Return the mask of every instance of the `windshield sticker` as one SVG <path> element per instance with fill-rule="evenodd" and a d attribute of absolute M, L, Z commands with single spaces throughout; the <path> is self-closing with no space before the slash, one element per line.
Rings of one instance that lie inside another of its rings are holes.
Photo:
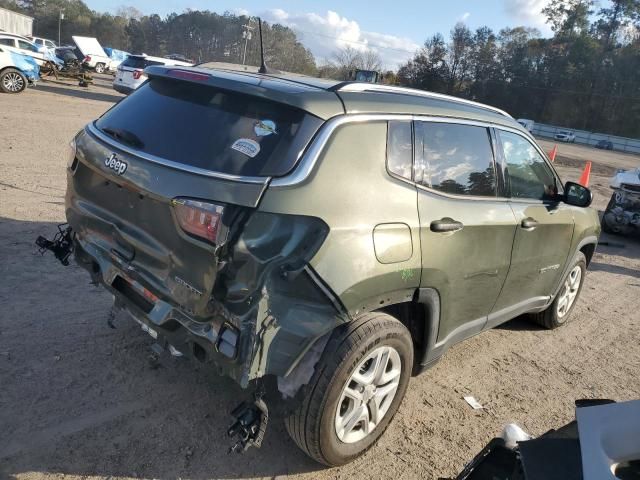
<path fill-rule="evenodd" d="M 257 136 L 267 136 L 273 134 L 277 134 L 276 128 L 276 124 L 271 120 L 259 120 L 254 123 L 254 131 Z"/>
<path fill-rule="evenodd" d="M 260 146 L 255 140 L 244 138 L 242 138 L 237 140 L 232 144 L 231 148 L 244 154 L 252 158 L 258 154 L 260 150 Z"/>

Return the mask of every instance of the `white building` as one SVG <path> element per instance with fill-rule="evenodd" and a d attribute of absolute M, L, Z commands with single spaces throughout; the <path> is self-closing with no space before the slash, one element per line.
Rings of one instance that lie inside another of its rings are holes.
<path fill-rule="evenodd" d="M 33 18 L 23 14 L 6 9 L 0 7 L 0 31 L 11 33 L 24 36 L 31 36 L 33 29 Z"/>

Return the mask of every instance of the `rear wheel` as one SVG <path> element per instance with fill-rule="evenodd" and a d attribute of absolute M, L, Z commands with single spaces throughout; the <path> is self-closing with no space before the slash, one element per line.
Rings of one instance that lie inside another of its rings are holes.
<path fill-rule="evenodd" d="M 384 313 L 369 313 L 351 324 L 336 330 L 316 367 L 315 375 L 305 389 L 301 405 L 284 421 L 291 437 L 302 450 L 318 462 L 332 466 L 348 463 L 367 451 L 382 434 L 391 421 L 403 398 L 410 378 L 413 360 L 413 346 L 410 333 L 399 321 Z"/>
<path fill-rule="evenodd" d="M 0 73 L 0 88 L 3 92 L 8 93 L 20 93 L 26 88 L 27 84 L 27 79 L 21 72 L 13 68 L 9 68 Z"/>
<path fill-rule="evenodd" d="M 105 64 L 103 63 L 97 63 L 95 67 L 95 71 L 100 74 L 104 73 L 105 69 Z"/>
<path fill-rule="evenodd" d="M 537 323 L 545 328 L 552 329 L 558 328 L 566 323 L 579 296 L 583 285 L 586 272 L 586 257 L 582 252 L 578 252 L 568 273 L 564 279 L 561 287 L 556 297 L 553 302 L 546 310 L 532 315 L 532 319 Z"/>

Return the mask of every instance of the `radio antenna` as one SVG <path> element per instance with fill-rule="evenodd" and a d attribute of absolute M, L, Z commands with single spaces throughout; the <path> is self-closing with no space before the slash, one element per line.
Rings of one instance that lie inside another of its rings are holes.
<path fill-rule="evenodd" d="M 258 17 L 259 29 L 260 53 L 261 61 L 261 65 L 257 73 L 264 74 L 271 74 L 282 73 L 277 70 L 267 67 L 265 60 L 264 53 L 263 39 L 262 30 L 262 21 L 260 17 Z"/>

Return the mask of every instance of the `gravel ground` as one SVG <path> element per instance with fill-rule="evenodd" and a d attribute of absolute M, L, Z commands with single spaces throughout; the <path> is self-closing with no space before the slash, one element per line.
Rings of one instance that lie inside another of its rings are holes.
<path fill-rule="evenodd" d="M 400 411 L 382 439 L 362 459 L 341 468 L 326 469 L 305 457 L 287 436 L 279 413 L 275 412 L 262 449 L 250 451 L 243 456 L 226 455 L 228 414 L 244 394 L 233 382 L 186 361 L 149 355 L 152 340 L 126 317 L 116 317 L 117 330 L 106 325 L 111 298 L 103 290 L 89 285 L 88 275 L 77 266 L 61 267 L 51 256 L 37 257 L 33 243 L 38 234 L 50 235 L 64 219 L 65 153 L 68 140 L 87 122 L 101 114 L 120 98 L 104 81 L 87 90 L 44 82 L 21 95 L 1 95 L 0 106 L 0 229 L 0 478 L 20 479 L 87 478 L 348 478 L 435 478 L 455 475 L 507 422 L 516 422 L 534 436 L 572 420 L 574 399 L 604 397 L 622 401 L 640 397 L 640 240 L 602 235 L 619 246 L 601 246 L 595 256 L 571 322 L 556 332 L 544 331 L 520 318 L 453 347 L 436 367 L 413 379 Z M 607 176 L 592 176 L 596 207 L 602 210 L 610 197 Z M 578 179 L 580 170 L 563 164 L 558 167 L 564 179 Z M 462 399 L 473 394 L 486 409 L 474 411 Z"/>

